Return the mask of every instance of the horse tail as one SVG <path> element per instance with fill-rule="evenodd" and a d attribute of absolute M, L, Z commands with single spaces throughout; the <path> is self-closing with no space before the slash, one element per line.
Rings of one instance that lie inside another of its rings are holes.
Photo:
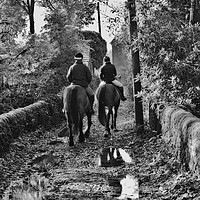
<path fill-rule="evenodd" d="M 73 88 L 71 92 L 70 99 L 70 111 L 72 119 L 72 123 L 76 124 L 75 125 L 75 127 L 78 127 L 78 114 L 77 99 L 78 90 L 77 88 Z"/>
<path fill-rule="evenodd" d="M 100 90 L 99 95 L 99 99 L 98 114 L 98 118 L 100 123 L 104 126 L 106 125 L 106 119 L 105 106 L 105 102 L 104 104 L 105 98 L 105 92 L 106 88 L 104 87 L 103 86 Z"/>

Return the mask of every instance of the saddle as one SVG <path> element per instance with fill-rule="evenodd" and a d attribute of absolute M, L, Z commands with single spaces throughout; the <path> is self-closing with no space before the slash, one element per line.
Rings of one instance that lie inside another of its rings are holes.
<path fill-rule="evenodd" d="M 123 87 L 119 87 L 114 84 L 112 83 L 114 82 L 107 82 L 105 81 L 106 84 L 111 84 L 116 88 L 120 95 L 121 100 L 124 101 L 127 99 L 124 97 Z"/>
<path fill-rule="evenodd" d="M 122 94 L 120 90 L 120 87 L 117 86 L 111 82 L 104 82 L 107 84 L 111 84 L 116 88 L 120 95 L 121 98 L 122 96 Z"/>

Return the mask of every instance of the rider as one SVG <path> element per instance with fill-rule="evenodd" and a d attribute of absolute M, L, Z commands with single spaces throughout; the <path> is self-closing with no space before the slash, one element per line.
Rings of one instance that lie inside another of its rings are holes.
<path fill-rule="evenodd" d="M 121 100 L 124 101 L 127 99 L 124 96 L 124 91 L 122 83 L 117 80 L 116 77 L 117 73 L 115 65 L 111 64 L 110 59 L 108 56 L 105 56 L 103 60 L 104 62 L 103 66 L 100 69 L 100 79 L 105 82 L 107 83 L 111 83 L 117 87 L 120 92 Z"/>
<path fill-rule="evenodd" d="M 92 77 L 91 73 L 88 67 L 84 64 L 83 63 L 83 57 L 82 53 L 78 53 L 74 56 L 75 62 L 71 67 L 70 65 L 70 67 L 67 74 L 67 78 L 71 84 L 75 85 L 79 85 L 86 89 L 86 92 L 88 96 L 90 103 L 91 107 L 90 112 L 92 114 L 94 114 L 93 106 L 95 97 L 94 98 L 94 93 L 89 85 L 91 83 Z"/>

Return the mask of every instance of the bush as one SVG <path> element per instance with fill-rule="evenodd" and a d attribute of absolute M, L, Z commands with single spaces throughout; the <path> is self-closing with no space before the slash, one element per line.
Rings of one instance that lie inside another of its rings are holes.
<path fill-rule="evenodd" d="M 93 65 L 94 68 L 98 69 L 103 63 L 103 58 L 106 54 L 107 50 L 106 42 L 101 36 L 99 33 L 92 31 L 81 31 L 80 34 L 83 38 L 84 39 L 89 41 L 89 44 L 91 48 L 91 61 Z"/>
<path fill-rule="evenodd" d="M 149 11 L 149 15 L 144 14 L 141 19 L 141 23 L 139 27 L 140 36 L 139 40 L 142 74 L 137 78 L 141 80 L 143 90 L 141 94 L 145 101 L 153 100 L 155 103 L 159 103 L 166 102 L 164 103 L 182 104 L 186 105 L 191 104 L 193 98 L 199 98 L 200 72 L 200 59 L 199 55 L 200 35 L 200 26 L 198 25 L 189 26 L 179 19 L 178 15 L 174 15 L 173 10 L 169 10 L 161 6 L 155 10 L 153 7 L 148 7 Z M 146 13 L 145 9 L 140 11 Z M 134 48 L 138 46 L 134 46 Z"/>

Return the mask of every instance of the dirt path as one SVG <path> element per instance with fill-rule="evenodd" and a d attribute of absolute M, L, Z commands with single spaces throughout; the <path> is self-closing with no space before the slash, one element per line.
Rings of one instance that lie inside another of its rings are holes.
<path fill-rule="evenodd" d="M 48 131 L 37 130 L 33 133 L 27 133 L 13 142 L 11 146 L 10 151 L 4 158 L 1 158 L 0 181 L 0 188 L 2 192 L 12 193 L 12 188 L 22 188 L 27 191 L 26 187 L 31 188 L 29 192 L 38 190 L 38 194 L 45 196 L 44 199 L 53 200 L 89 199 L 93 200 L 98 199 L 115 199 L 120 196 L 121 192 L 120 182 L 127 174 L 133 176 L 139 180 L 139 191 L 140 199 L 144 200 L 151 199 L 162 199 L 168 200 L 175 199 L 179 200 L 184 199 L 200 199 L 200 182 L 187 173 L 179 171 L 179 164 L 168 151 L 168 149 L 159 137 L 147 138 L 142 140 L 137 137 L 134 130 L 132 101 L 128 101 L 121 104 L 117 121 L 117 126 L 120 131 L 114 133 L 110 139 L 103 138 L 103 128 L 99 123 L 95 114 L 92 118 L 93 123 L 90 138 L 83 144 L 76 143 L 76 147 L 70 148 L 67 143 L 59 142 L 55 142 L 55 135 L 59 127 Z M 98 164 L 100 151 L 108 147 L 122 148 L 133 158 L 133 163 L 114 167 L 100 167 Z M 48 155 L 43 159 L 33 159 L 35 155 L 39 155 L 45 152 L 50 152 L 52 149 L 54 153 L 53 156 Z M 10 185 L 11 181 L 17 181 L 14 185 Z M 19 180 L 23 180 L 23 183 L 19 183 Z M 37 177 L 30 179 L 30 176 Z M 146 134 L 148 134 L 148 130 L 145 130 Z M 3 199 L 13 199 L 11 197 Z"/>
<path fill-rule="evenodd" d="M 112 199 L 115 197 L 120 196 L 120 192 L 118 185 L 112 184 L 113 179 L 122 179 L 127 173 L 131 172 L 131 166 L 105 167 L 99 167 L 98 163 L 100 151 L 105 148 L 110 147 L 122 148 L 129 152 L 132 157 L 133 155 L 128 146 L 133 140 L 134 134 L 130 134 L 126 135 L 130 130 L 133 125 L 133 120 L 130 115 L 130 106 L 127 102 L 126 105 L 121 106 L 119 113 L 119 117 L 117 123 L 119 131 L 114 133 L 110 139 L 105 139 L 103 136 L 104 131 L 102 126 L 99 123 L 96 115 L 92 118 L 93 124 L 91 131 L 91 136 L 84 144 L 80 144 L 76 143 L 76 147 L 71 148 L 66 144 L 61 144 L 55 147 L 55 151 L 58 155 L 62 155 L 61 162 L 54 169 L 51 176 L 51 181 L 55 199 Z M 129 115 L 125 115 L 126 112 L 128 114 L 129 111 Z M 123 117 L 122 114 L 122 107 L 123 109 Z M 58 188 L 57 192 L 54 191 Z"/>

